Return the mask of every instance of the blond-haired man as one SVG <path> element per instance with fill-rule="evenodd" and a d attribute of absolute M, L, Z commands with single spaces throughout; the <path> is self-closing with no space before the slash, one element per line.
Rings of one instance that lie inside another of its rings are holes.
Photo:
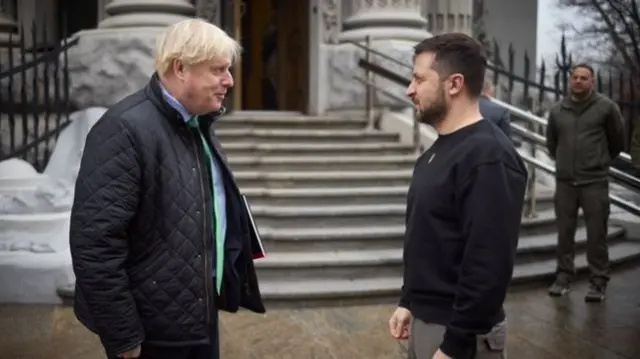
<path fill-rule="evenodd" d="M 77 182 L 71 218 L 70 242 L 76 279 L 75 312 L 80 321 L 99 336 L 109 358 L 178 359 L 214 359 L 219 357 L 217 310 L 236 312 L 240 306 L 255 312 L 265 312 L 259 291 L 252 254 L 259 250 L 257 239 L 250 227 L 249 215 L 217 141 L 209 127 L 224 111 L 222 103 L 228 90 L 233 84 L 230 67 L 241 51 L 239 44 L 217 27 L 201 20 L 189 19 L 170 26 L 158 40 L 155 66 L 156 70 L 146 87 L 110 108 L 88 134 Z"/>

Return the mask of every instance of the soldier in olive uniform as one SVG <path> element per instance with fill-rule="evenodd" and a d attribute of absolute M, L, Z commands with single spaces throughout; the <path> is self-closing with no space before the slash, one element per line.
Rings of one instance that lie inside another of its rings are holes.
<path fill-rule="evenodd" d="M 578 218 L 578 209 L 582 208 L 586 225 L 587 234 L 586 253 L 591 277 L 589 290 L 585 297 L 586 301 L 600 302 L 605 299 L 606 286 L 609 279 L 609 261 L 607 241 L 608 218 L 610 213 L 608 171 L 613 159 L 620 153 L 624 145 L 624 126 L 619 108 L 613 101 L 593 90 L 594 72 L 590 65 L 580 64 L 572 69 L 570 81 L 570 96 L 557 103 L 550 111 L 546 136 L 549 153 L 556 161 L 556 189 L 554 201 L 558 230 L 557 276 L 549 291 L 550 296 L 564 296 L 570 292 L 570 282 L 575 273 L 575 236 Z"/>

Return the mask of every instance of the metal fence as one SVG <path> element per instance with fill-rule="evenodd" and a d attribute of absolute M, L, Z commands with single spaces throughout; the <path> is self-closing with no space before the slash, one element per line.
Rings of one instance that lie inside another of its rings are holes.
<path fill-rule="evenodd" d="M 40 172 L 45 168 L 59 134 L 70 122 L 68 115 L 73 109 L 69 100 L 69 79 L 67 55 L 68 49 L 77 43 L 77 39 L 64 41 L 51 47 L 44 27 L 39 30 L 34 22 L 30 38 L 19 34 L 24 34 L 24 28 L 20 28 L 16 34 L 12 34 L 8 41 L 0 44 L 0 161 L 10 158 L 21 158 L 31 163 Z"/>
<path fill-rule="evenodd" d="M 538 115 L 543 116 L 553 103 L 563 98 L 568 92 L 568 82 L 572 66 L 577 65 L 567 47 L 566 39 L 563 35 L 560 48 L 552 65 L 544 61 L 538 67 L 527 53 L 517 54 L 511 45 L 505 53 L 495 42 L 492 49 L 489 70 L 493 75 L 493 83 L 499 99 L 513 105 L 533 112 Z M 619 105 L 625 119 L 626 137 L 625 150 L 629 150 L 630 141 L 634 126 L 640 112 L 640 94 L 637 87 L 638 82 L 623 72 L 608 69 L 605 71 L 596 69 L 595 78 L 595 90 L 609 97 Z M 515 63 L 518 56 L 522 56 L 523 69 L 521 74 L 517 73 Z"/>

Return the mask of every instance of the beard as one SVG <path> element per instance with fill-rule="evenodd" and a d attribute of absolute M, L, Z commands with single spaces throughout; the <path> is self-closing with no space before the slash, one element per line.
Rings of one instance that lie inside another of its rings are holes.
<path fill-rule="evenodd" d="M 447 111 L 446 107 L 444 89 L 441 85 L 437 91 L 436 99 L 432 103 L 425 107 L 418 110 L 417 118 L 419 122 L 428 125 L 433 126 L 443 121 Z"/>
<path fill-rule="evenodd" d="M 582 89 L 577 91 L 573 90 L 570 89 L 570 93 L 572 97 L 579 101 L 587 99 L 591 94 L 591 89 Z"/>

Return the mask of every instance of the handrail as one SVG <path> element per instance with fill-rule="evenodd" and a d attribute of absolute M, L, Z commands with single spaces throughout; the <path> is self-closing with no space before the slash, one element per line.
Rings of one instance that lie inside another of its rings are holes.
<path fill-rule="evenodd" d="M 405 87 L 409 85 L 410 81 L 404 77 L 396 73 L 364 59 L 360 59 L 357 65 L 366 71 L 370 71 L 375 73 L 389 80 Z"/>
<path fill-rule="evenodd" d="M 357 75 L 352 75 L 352 78 L 361 83 L 376 89 L 385 95 L 390 97 L 397 101 L 398 101 L 408 106 L 413 106 L 412 102 L 403 97 L 397 95 L 379 86 L 372 82 Z"/>
<path fill-rule="evenodd" d="M 640 207 L 633 203 L 629 201 L 623 199 L 613 194 L 609 194 L 609 196 L 611 203 L 635 215 L 640 216 Z M 539 160 L 531 157 L 525 154 L 521 154 L 521 158 L 526 162 L 550 174 L 555 174 L 555 170 L 554 167 Z"/>
<path fill-rule="evenodd" d="M 7 70 L 0 68 L 0 79 L 6 78 L 22 72 L 29 69 L 37 66 L 46 62 L 51 62 L 58 61 L 59 55 L 65 51 L 78 44 L 80 38 L 76 37 L 73 37 L 68 39 L 64 39 L 62 43 L 61 43 L 53 49 L 45 53 L 30 61 L 11 68 Z"/>
<path fill-rule="evenodd" d="M 516 115 L 521 118 L 523 118 L 530 121 L 543 126 L 548 126 L 548 121 L 541 117 L 535 115 L 527 111 L 525 111 L 517 107 L 505 102 L 495 98 L 492 98 L 491 101 L 502 107 L 507 110 L 511 113 Z M 620 158 L 629 163 L 631 162 L 631 155 L 625 152 L 619 154 Z"/>
<path fill-rule="evenodd" d="M 411 81 L 392 71 L 371 62 L 371 53 L 378 55 L 402 66 L 407 67 L 399 61 L 359 43 L 349 42 L 367 51 L 366 59 L 358 60 L 358 66 L 364 69 L 366 74 L 366 79 L 355 75 L 350 76 L 356 80 L 365 85 L 367 96 L 367 113 L 371 115 L 373 103 L 371 90 L 373 89 L 407 105 L 413 105 L 410 101 L 382 88 L 374 83 L 371 72 L 402 86 L 407 86 Z M 520 135 L 532 143 L 530 155 L 520 153 L 523 160 L 531 165 L 530 178 L 528 189 L 528 196 L 529 200 L 527 214 L 535 217 L 535 168 L 541 169 L 551 174 L 555 174 L 555 167 L 545 163 L 535 158 L 535 145 L 546 146 L 546 138 L 516 123 L 511 123 L 511 127 Z M 546 120 L 512 105 L 497 99 L 492 99 L 493 102 L 517 116 L 526 120 L 533 125 L 547 126 Z M 640 179 L 637 178 L 615 168 L 610 168 L 609 175 L 622 184 L 640 191 Z M 611 203 L 635 215 L 640 217 L 640 206 L 610 193 Z M 420 138 L 419 129 L 420 125 L 414 117 L 414 142 L 416 149 L 420 148 L 419 140 Z M 619 156 L 626 160 L 631 158 L 624 153 Z M 367 45 L 370 45 L 370 38 L 367 36 Z"/>
<path fill-rule="evenodd" d="M 408 106 L 413 106 L 413 103 L 406 98 L 397 95 L 377 85 L 373 82 L 362 78 L 356 75 L 352 75 L 353 79 L 363 84 L 368 88 L 372 88 Z M 423 147 L 421 142 L 420 133 L 420 124 L 414 115 L 413 122 L 413 140 L 414 150 L 418 153 L 422 152 Z M 373 125 L 374 128 L 378 128 L 380 126 Z"/>
<path fill-rule="evenodd" d="M 496 99 L 492 99 L 493 102 L 502 107 L 511 113 L 530 121 L 540 125 L 547 126 L 548 122 L 544 119 L 522 110 L 512 105 Z M 635 190 L 640 190 L 640 179 L 616 168 L 610 166 L 609 173 L 615 180 L 620 182 L 624 185 L 632 188 Z M 546 138 L 536 134 L 535 138 L 531 140 L 542 146 L 546 146 Z M 511 127 L 515 129 L 519 127 L 518 131 L 521 136 L 524 128 L 511 122 Z M 619 155 L 622 159 L 630 162 L 631 158 L 627 153 L 622 153 Z"/>
<path fill-rule="evenodd" d="M 409 80 L 392 71 L 360 58 L 358 65 L 367 71 L 373 72 L 391 81 L 403 86 L 408 86 Z M 517 107 L 497 99 L 491 99 L 494 103 L 504 108 L 514 115 L 539 125 L 547 126 L 547 121 L 529 112 L 523 110 Z M 620 182 L 624 185 L 632 188 L 635 190 L 640 190 L 640 179 L 630 175 L 618 169 L 611 167 L 609 173 L 612 177 Z M 533 141 L 542 146 L 546 146 L 546 140 L 543 136 L 537 135 Z M 520 127 L 518 131 L 521 135 L 523 130 L 529 132 L 518 125 L 513 123 L 510 125 Z M 624 160 L 625 156 L 630 159 L 629 155 L 625 154 L 621 154 Z"/>
<path fill-rule="evenodd" d="M 402 67 L 404 67 L 408 69 L 412 69 L 412 67 L 401 61 L 388 55 L 376 50 L 371 48 L 371 46 L 363 45 L 357 42 L 351 41 L 345 41 L 345 43 L 348 43 L 354 45 L 359 48 L 364 50 L 369 53 L 379 56 L 396 64 Z M 367 37 L 366 43 L 370 44 L 370 37 Z"/>

